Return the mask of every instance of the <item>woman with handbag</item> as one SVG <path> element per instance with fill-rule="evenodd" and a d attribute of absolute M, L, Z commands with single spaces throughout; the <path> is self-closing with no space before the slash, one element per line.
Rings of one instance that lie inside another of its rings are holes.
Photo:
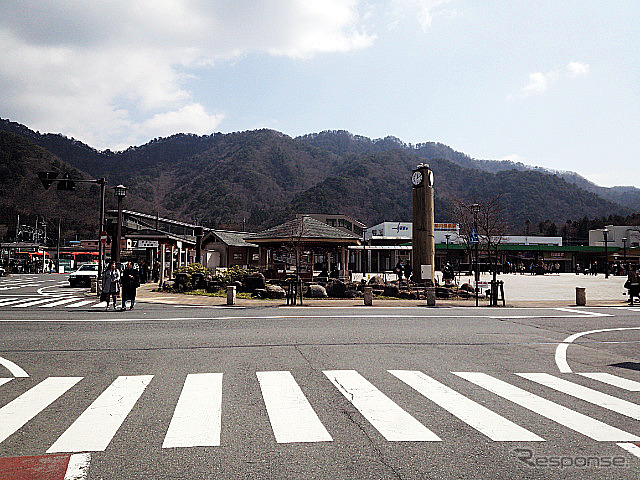
<path fill-rule="evenodd" d="M 137 288 L 140 284 L 139 279 L 139 271 L 133 268 L 133 263 L 129 261 L 122 274 L 122 311 L 126 310 L 126 302 L 130 300 L 130 310 L 134 309 Z"/>
<path fill-rule="evenodd" d="M 116 309 L 116 300 L 119 295 L 120 291 L 121 274 L 117 267 L 115 262 L 111 262 L 110 267 L 104 274 L 103 281 L 103 287 L 102 294 L 106 301 L 106 306 L 105 311 L 108 311 L 110 298 L 112 296 L 114 312 Z"/>

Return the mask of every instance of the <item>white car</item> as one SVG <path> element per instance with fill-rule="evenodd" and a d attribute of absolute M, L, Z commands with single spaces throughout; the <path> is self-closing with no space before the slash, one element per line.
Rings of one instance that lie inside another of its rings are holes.
<path fill-rule="evenodd" d="M 98 277 L 98 263 L 87 263 L 89 264 L 84 264 L 77 270 L 71 274 L 68 278 L 69 283 L 71 287 L 81 286 L 79 285 L 90 286 L 91 284 L 91 279 Z"/>

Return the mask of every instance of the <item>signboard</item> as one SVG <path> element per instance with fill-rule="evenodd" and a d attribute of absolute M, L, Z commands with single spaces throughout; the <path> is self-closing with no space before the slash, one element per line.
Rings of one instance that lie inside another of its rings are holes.
<path fill-rule="evenodd" d="M 100 237 L 100 242 L 104 244 L 107 242 L 107 233 L 106 231 L 102 231 Z"/>
<path fill-rule="evenodd" d="M 157 240 L 138 240 L 138 248 L 158 248 L 159 244 Z"/>
<path fill-rule="evenodd" d="M 478 244 L 479 242 L 479 238 L 478 234 L 474 228 L 471 234 L 470 239 L 470 243 L 473 244 Z"/>

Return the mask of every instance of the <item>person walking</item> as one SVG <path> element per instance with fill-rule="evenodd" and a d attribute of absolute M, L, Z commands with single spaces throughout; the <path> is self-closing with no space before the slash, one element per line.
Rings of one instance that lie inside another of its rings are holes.
<path fill-rule="evenodd" d="M 110 297 L 113 299 L 113 307 L 116 311 L 117 296 L 118 298 L 120 291 L 121 274 L 120 271 L 117 267 L 115 262 L 111 262 L 110 267 L 104 274 L 102 295 L 106 302 L 106 306 L 105 310 L 106 312 L 109 308 Z"/>
<path fill-rule="evenodd" d="M 637 270 L 630 266 L 628 273 L 628 277 L 624 287 L 628 289 L 629 297 L 629 304 L 632 305 L 634 304 L 634 297 L 638 297 L 640 301 L 640 277 Z"/>
<path fill-rule="evenodd" d="M 122 311 L 126 310 L 126 305 L 127 301 L 130 301 L 130 310 L 134 309 L 136 294 L 136 290 L 140 284 L 138 270 L 134 268 L 133 263 L 129 261 L 122 274 Z"/>

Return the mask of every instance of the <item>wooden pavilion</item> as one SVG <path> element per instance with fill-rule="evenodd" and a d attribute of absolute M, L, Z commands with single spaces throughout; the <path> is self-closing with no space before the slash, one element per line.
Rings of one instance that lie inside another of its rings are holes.
<path fill-rule="evenodd" d="M 341 278 L 349 277 L 348 264 L 348 246 L 360 244 L 360 237 L 326 224 L 307 215 L 301 215 L 286 222 L 258 233 L 247 236 L 245 240 L 259 246 L 262 272 L 269 278 L 283 278 L 288 275 L 298 273 L 304 280 L 311 280 L 317 270 L 326 268 L 326 272 L 331 272 L 337 267 Z"/>

